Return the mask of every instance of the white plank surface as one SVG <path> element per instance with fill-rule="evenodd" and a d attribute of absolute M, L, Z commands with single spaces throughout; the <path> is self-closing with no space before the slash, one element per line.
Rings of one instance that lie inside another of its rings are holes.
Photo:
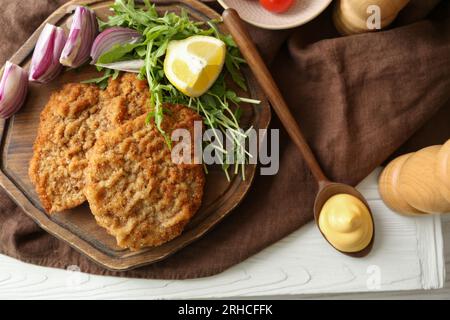
<path fill-rule="evenodd" d="M 358 187 L 368 200 L 374 213 L 376 228 L 376 241 L 372 254 L 365 259 L 355 259 L 344 256 L 332 250 L 311 223 L 256 255 L 219 275 L 207 278 L 179 281 L 143 280 L 95 276 L 78 273 L 75 265 L 68 270 L 59 270 L 28 265 L 5 256 L 0 256 L 0 298 L 5 299 L 99 299 L 224 298 L 228 297 L 285 298 L 334 297 L 339 293 L 338 297 L 386 297 L 385 291 L 395 291 L 389 295 L 395 297 L 411 294 L 427 297 L 431 291 L 410 291 L 420 289 L 442 288 L 445 280 L 445 266 L 441 225 L 441 220 L 439 216 L 420 218 L 403 217 L 395 214 L 385 207 L 378 195 L 376 181 L 378 169 Z M 441 289 L 436 293 L 449 298 L 450 289 Z M 365 295 L 341 294 L 351 292 L 369 292 Z M 449 230 L 450 219 L 443 226 Z"/>

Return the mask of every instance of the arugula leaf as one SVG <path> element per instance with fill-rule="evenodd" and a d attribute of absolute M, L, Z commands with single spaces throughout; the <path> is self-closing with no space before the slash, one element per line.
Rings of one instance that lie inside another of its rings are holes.
<path fill-rule="evenodd" d="M 112 76 L 112 70 L 108 69 L 107 69 L 104 74 L 104 75 L 100 77 L 87 80 L 81 81 L 81 83 L 88 84 L 96 84 L 103 90 L 107 88 L 109 78 Z"/>
<path fill-rule="evenodd" d="M 207 127 L 222 131 L 235 145 L 232 152 L 235 159 L 244 159 L 244 163 L 234 164 L 234 173 L 241 171 L 245 180 L 245 160 L 248 154 L 245 139 L 248 135 L 248 131 L 243 133 L 239 123 L 242 111 L 239 107 L 239 102 L 255 103 L 259 102 L 251 99 L 239 97 L 236 93 L 228 88 L 225 75 L 229 74 L 232 80 L 243 90 L 247 90 L 246 81 L 240 70 L 240 66 L 245 63 L 236 44 L 231 36 L 222 34 L 216 25 L 219 21 L 200 22 L 191 20 L 188 14 L 183 8 L 179 14 L 170 11 L 160 16 L 154 5 L 148 0 L 144 0 L 144 7 L 136 7 L 135 0 L 116 0 L 112 7 L 115 14 L 106 21 L 98 21 L 101 29 L 117 26 L 135 29 L 143 35 L 144 39 L 141 43 L 114 47 L 99 58 L 99 63 L 107 64 L 125 59 L 145 59 L 145 66 L 137 77 L 147 80 L 150 92 L 150 106 L 146 120 L 148 124 L 152 120 L 171 148 L 171 141 L 162 126 L 167 111 L 164 107 L 165 103 L 184 104 L 196 111 L 202 116 Z M 227 47 L 224 69 L 212 87 L 203 96 L 196 98 L 191 98 L 178 91 L 167 79 L 164 72 L 164 57 L 169 42 L 173 40 L 181 40 L 194 35 L 213 36 L 223 41 Z M 229 160 L 231 156 L 222 146 L 216 144 L 216 151 L 224 158 L 223 170 L 229 180 L 229 175 L 228 171 L 231 167 Z M 99 78 L 89 80 L 89 83 L 96 83 L 103 87 L 107 85 L 108 78 L 117 76 L 119 74 L 106 69 L 104 76 Z M 216 136 L 213 140 L 218 141 Z"/>
<path fill-rule="evenodd" d="M 145 44 L 139 43 L 135 43 L 137 44 L 128 44 L 116 45 L 108 51 L 103 54 L 98 58 L 97 63 L 102 64 L 107 64 L 115 62 L 120 61 L 129 53 L 131 52 L 138 47 L 140 47 L 144 45 Z"/>
<path fill-rule="evenodd" d="M 247 92 L 247 88 L 246 84 L 245 79 L 242 74 L 238 68 L 238 65 L 236 65 L 236 61 L 229 55 L 227 55 L 225 59 L 225 65 L 227 70 L 230 74 L 234 82 L 241 88 Z"/>

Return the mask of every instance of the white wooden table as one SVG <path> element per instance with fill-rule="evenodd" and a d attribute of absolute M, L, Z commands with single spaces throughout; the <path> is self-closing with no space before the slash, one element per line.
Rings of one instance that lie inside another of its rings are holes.
<path fill-rule="evenodd" d="M 343 256 L 333 251 L 318 234 L 314 225 L 310 224 L 240 264 L 215 277 L 180 281 L 142 280 L 95 276 L 79 273 L 75 265 L 66 270 L 61 270 L 28 265 L 5 256 L 0 255 L 0 299 L 105 299 L 218 298 L 295 299 L 320 298 L 412 298 L 420 299 L 433 298 L 450 299 L 450 273 L 444 281 L 445 269 L 450 271 L 450 216 L 435 216 L 419 220 L 401 217 L 389 211 L 378 197 L 376 181 L 377 170 L 358 187 L 368 200 L 374 213 L 377 230 L 376 244 L 371 255 L 364 259 L 354 259 Z M 432 251 L 442 246 L 442 240 L 444 245 L 444 255 Z M 411 288 L 430 288 L 442 286 L 442 289 L 426 290 L 411 290 Z M 369 291 L 362 293 L 351 293 L 355 291 Z"/>

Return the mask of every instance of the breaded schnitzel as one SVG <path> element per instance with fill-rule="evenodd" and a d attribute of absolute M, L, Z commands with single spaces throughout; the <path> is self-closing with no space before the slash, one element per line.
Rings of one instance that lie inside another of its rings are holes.
<path fill-rule="evenodd" d="M 125 74 L 115 80 L 111 80 L 107 89 L 103 91 L 94 85 L 80 84 L 66 84 L 62 90 L 53 94 L 41 114 L 38 132 L 34 147 L 34 153 L 30 163 L 29 175 L 43 206 L 47 212 L 52 213 L 61 211 L 78 206 L 86 200 L 83 191 L 85 183 L 84 175 L 87 164 L 87 154 L 102 133 L 115 128 L 130 120 L 147 113 L 149 95 L 148 88 L 145 81 L 139 81 L 134 74 Z"/>
<path fill-rule="evenodd" d="M 202 166 L 198 164 L 176 164 L 172 162 L 171 151 L 153 122 L 146 124 L 144 115 L 114 130 L 104 134 L 98 139 L 90 154 L 86 177 L 86 194 L 91 210 L 100 226 L 104 227 L 111 235 L 115 236 L 119 247 L 137 250 L 143 247 L 160 245 L 178 236 L 201 204 L 205 179 Z M 178 128 L 184 128 L 190 130 L 193 145 L 194 121 L 202 121 L 201 117 L 192 110 L 180 105 L 169 105 L 162 124 L 164 131 L 170 135 L 172 131 Z"/>

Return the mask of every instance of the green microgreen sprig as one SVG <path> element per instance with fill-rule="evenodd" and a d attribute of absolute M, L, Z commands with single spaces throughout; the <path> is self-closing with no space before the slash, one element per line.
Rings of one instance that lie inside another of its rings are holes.
<path fill-rule="evenodd" d="M 207 128 L 213 129 L 215 138 L 220 130 L 226 138 L 234 142 L 234 148 L 231 156 L 217 138 L 212 144 L 218 154 L 224 161 L 222 167 L 228 179 L 230 179 L 229 171 L 231 164 L 230 159 L 234 159 L 234 174 L 240 171 L 245 180 L 245 166 L 250 155 L 246 148 L 246 143 L 249 133 L 249 129 L 244 132 L 240 127 L 240 116 L 242 112 L 239 105 L 243 102 L 257 104 L 256 100 L 240 97 L 227 86 L 226 75 L 228 74 L 234 83 L 242 89 L 247 90 L 246 82 L 241 72 L 241 65 L 245 63 L 232 37 L 221 33 L 216 26 L 217 21 L 199 22 L 190 19 L 187 12 L 182 9 L 179 14 L 173 12 L 169 12 L 159 15 L 154 5 L 148 0 L 143 0 L 145 7 L 136 7 L 134 0 L 116 0 L 110 9 L 115 13 L 106 21 L 99 21 L 100 29 L 105 29 L 117 26 L 135 29 L 143 35 L 143 42 L 114 47 L 99 58 L 99 62 L 105 64 L 128 59 L 145 59 L 145 64 L 140 73 L 139 78 L 147 80 L 151 94 L 150 103 L 151 107 L 147 117 L 148 122 L 153 121 L 170 146 L 171 141 L 162 127 L 164 116 L 164 104 L 168 103 L 177 104 L 183 104 L 197 111 L 202 117 Z M 211 88 L 204 94 L 197 98 L 191 98 L 183 94 L 168 81 L 165 75 L 163 66 L 166 50 L 170 41 L 184 39 L 195 35 L 213 36 L 223 41 L 227 48 L 224 70 Z M 117 73 L 106 68 L 104 76 L 88 81 L 104 87 L 110 77 L 117 77 Z"/>

